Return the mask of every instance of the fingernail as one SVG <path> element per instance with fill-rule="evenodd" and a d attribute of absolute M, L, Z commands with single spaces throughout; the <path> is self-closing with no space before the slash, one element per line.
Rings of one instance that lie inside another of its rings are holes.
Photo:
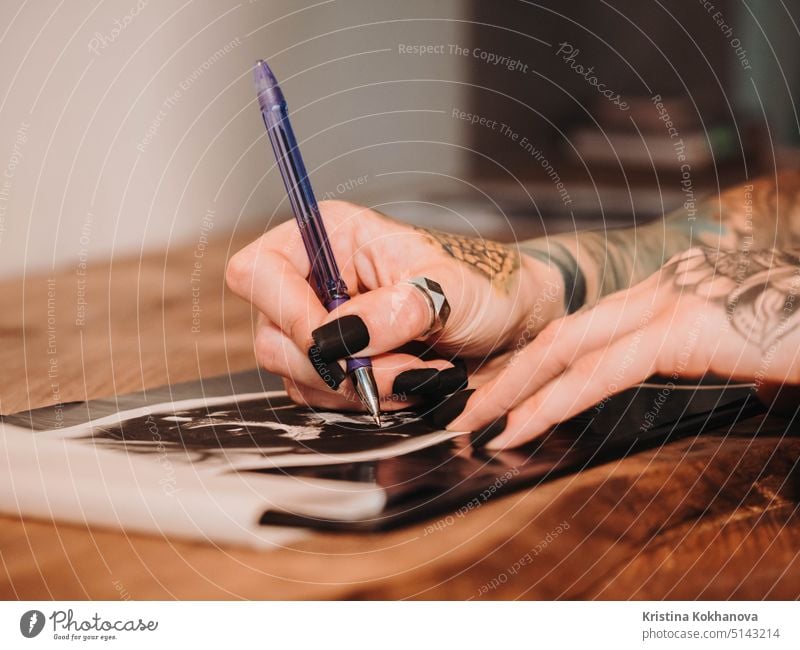
<path fill-rule="evenodd" d="M 426 395 L 431 396 L 438 395 L 445 396 L 467 387 L 468 379 L 466 371 L 461 366 L 440 370 L 430 368 L 409 370 L 399 374 L 393 382 L 393 392 L 397 394 Z"/>
<path fill-rule="evenodd" d="M 470 442 L 473 447 L 482 447 L 492 440 L 504 431 L 507 425 L 507 416 L 503 414 L 503 416 L 481 429 L 474 431 L 470 434 Z"/>
<path fill-rule="evenodd" d="M 360 317 L 353 315 L 348 315 L 335 320 L 316 329 L 312 332 L 312 336 L 323 360 L 330 361 L 352 356 L 367 346 L 370 341 L 370 335 L 364 322 Z"/>
<path fill-rule="evenodd" d="M 460 391 L 449 396 L 442 402 L 431 412 L 430 417 L 434 425 L 440 428 L 444 428 L 458 416 L 464 409 L 468 399 L 474 391 L 474 389 L 469 389 Z"/>
<path fill-rule="evenodd" d="M 451 361 L 456 368 L 461 368 L 466 373 L 468 368 L 467 364 L 465 360 L 461 358 L 456 358 L 451 360 Z"/>
<path fill-rule="evenodd" d="M 318 346 L 312 346 L 308 351 L 308 357 L 316 371 L 322 379 L 331 389 L 336 390 L 346 377 L 346 373 L 336 361 L 328 363 L 323 359 Z"/>
<path fill-rule="evenodd" d="M 459 364 L 454 367 L 440 371 L 438 379 L 439 383 L 439 388 L 438 392 L 441 394 L 449 394 L 466 388 L 468 384 L 468 376 L 465 364 Z"/>
<path fill-rule="evenodd" d="M 397 394 L 401 393 L 414 394 L 429 394 L 433 388 L 434 393 L 435 388 L 438 383 L 437 378 L 438 374 L 438 370 L 431 368 L 413 369 L 398 374 L 393 383 L 393 393 Z"/>

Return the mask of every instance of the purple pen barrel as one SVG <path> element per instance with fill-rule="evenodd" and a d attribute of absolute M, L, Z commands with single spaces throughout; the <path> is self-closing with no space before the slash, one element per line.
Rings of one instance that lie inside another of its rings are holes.
<path fill-rule="evenodd" d="M 346 285 L 341 277 L 297 143 L 289 120 L 286 101 L 275 77 L 266 62 L 258 60 L 254 72 L 254 77 L 260 109 L 276 159 L 301 235 L 311 267 L 310 278 L 321 301 L 329 312 L 349 300 Z M 380 426 L 380 411 L 379 398 L 369 358 L 350 358 L 346 360 L 347 371 L 353 381 L 356 392 Z"/>
<path fill-rule="evenodd" d="M 287 106 L 280 89 L 271 85 L 259 86 L 258 98 L 262 114 L 293 212 L 296 218 L 306 252 L 311 264 L 311 277 L 315 289 L 323 304 L 328 305 L 338 298 L 347 295 L 347 288 L 340 276 L 339 270 L 327 236 L 314 194 L 288 118 Z M 274 84 L 274 78 L 263 69 L 269 70 L 265 64 L 256 67 L 256 84 L 269 84 L 271 80 Z"/>
<path fill-rule="evenodd" d="M 340 276 L 339 270 L 319 213 L 318 206 L 302 158 L 298 153 L 298 146 L 288 118 L 288 110 L 284 96 L 271 70 L 265 62 L 259 61 L 254 72 L 260 108 L 292 208 L 297 220 L 301 235 L 311 266 L 311 278 L 317 293 L 327 310 L 331 311 L 348 300 L 347 288 Z M 347 359 L 347 371 L 351 372 L 358 368 L 371 367 L 370 359 L 366 358 Z"/>

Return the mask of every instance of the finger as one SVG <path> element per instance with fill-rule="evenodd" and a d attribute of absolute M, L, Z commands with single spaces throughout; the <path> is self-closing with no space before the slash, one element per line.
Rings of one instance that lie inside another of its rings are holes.
<path fill-rule="evenodd" d="M 275 324 L 303 351 L 310 347 L 312 329 L 325 319 L 327 312 L 306 280 L 309 264 L 302 247 L 291 246 L 291 232 L 282 225 L 236 254 L 229 262 L 226 275 L 228 285 L 234 293 L 251 302 L 270 321 Z M 280 237 L 267 237 L 278 230 L 283 232 L 284 241 L 289 242 L 282 248 L 275 249 Z"/>
<path fill-rule="evenodd" d="M 478 388 L 488 383 L 499 375 L 504 370 L 514 353 L 512 352 L 506 352 L 487 359 L 467 359 L 466 361 L 469 377 L 469 384 L 474 388 Z"/>
<path fill-rule="evenodd" d="M 275 326 L 267 322 L 261 322 L 255 338 L 256 355 L 259 365 L 269 371 L 289 379 L 295 384 L 322 392 L 326 388 L 341 393 L 340 405 L 345 406 L 352 398 L 353 389 L 346 380 L 346 374 L 341 362 L 325 362 L 311 350 L 307 355 L 302 351 Z M 373 373 L 380 396 L 387 398 L 392 396 L 396 399 L 413 395 L 442 396 L 463 388 L 467 382 L 466 370 L 462 365 L 457 366 L 444 359 L 423 360 L 411 354 L 390 353 L 372 358 Z"/>
<path fill-rule="evenodd" d="M 259 366 L 271 372 L 290 379 L 297 384 L 302 384 L 318 390 L 328 389 L 335 392 L 347 378 L 343 364 L 335 361 L 327 362 L 321 358 L 313 346 L 307 351 L 303 351 L 276 326 L 263 318 L 257 330 L 254 343 L 256 358 Z"/>
<path fill-rule="evenodd" d="M 485 441 L 487 449 L 501 449 L 520 445 L 547 431 L 553 426 L 576 415 L 611 396 L 644 380 L 655 371 L 657 363 L 653 350 L 658 350 L 668 327 L 659 323 L 649 328 L 646 335 L 641 337 L 633 335 L 623 337 L 607 348 L 591 352 L 574 363 L 563 373 L 508 413 L 506 427 L 493 440 Z"/>
<path fill-rule="evenodd" d="M 603 349 L 618 339 L 647 326 L 654 316 L 649 294 L 623 292 L 623 294 L 603 301 L 590 310 L 563 318 L 550 324 L 532 342 L 511 357 L 505 367 L 481 387 L 469 401 L 464 410 L 447 428 L 454 430 L 475 430 L 494 421 L 520 404 L 548 382 L 557 377 L 574 362 L 594 350 Z"/>
<path fill-rule="evenodd" d="M 325 323 L 312 332 L 313 339 L 325 358 L 329 360 L 344 358 L 348 356 L 371 356 L 395 349 L 421 336 L 430 329 L 432 316 L 430 307 L 425 297 L 419 289 L 405 282 L 391 286 L 378 288 L 356 296 L 333 311 L 324 319 Z"/>
<path fill-rule="evenodd" d="M 310 263 L 305 249 L 300 231 L 295 220 L 290 219 L 272 228 L 237 252 L 229 261 L 229 269 L 234 275 L 241 270 L 248 272 L 261 255 L 268 254 L 277 254 L 285 259 L 304 277 L 310 275 Z"/>

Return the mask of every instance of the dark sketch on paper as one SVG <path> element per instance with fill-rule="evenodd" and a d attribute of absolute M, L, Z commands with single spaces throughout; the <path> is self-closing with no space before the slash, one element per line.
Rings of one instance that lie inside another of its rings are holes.
<path fill-rule="evenodd" d="M 92 427 L 91 440 L 102 447 L 135 452 L 161 454 L 173 450 L 185 450 L 194 462 L 235 454 L 251 454 L 263 457 L 294 455 L 343 455 L 381 450 L 401 442 L 438 431 L 410 412 L 386 413 L 384 427 L 377 429 L 366 414 L 320 411 L 296 406 L 285 394 L 239 402 L 233 397 L 226 403 L 155 413 L 125 420 L 120 423 Z"/>

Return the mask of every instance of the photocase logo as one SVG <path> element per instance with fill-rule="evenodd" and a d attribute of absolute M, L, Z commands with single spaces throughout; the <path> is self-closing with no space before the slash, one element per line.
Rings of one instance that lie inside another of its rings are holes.
<path fill-rule="evenodd" d="M 40 611 L 36 610 L 31 610 L 24 613 L 20 619 L 20 630 L 23 636 L 27 638 L 32 638 L 37 636 L 43 629 L 45 622 L 44 614 Z"/>

